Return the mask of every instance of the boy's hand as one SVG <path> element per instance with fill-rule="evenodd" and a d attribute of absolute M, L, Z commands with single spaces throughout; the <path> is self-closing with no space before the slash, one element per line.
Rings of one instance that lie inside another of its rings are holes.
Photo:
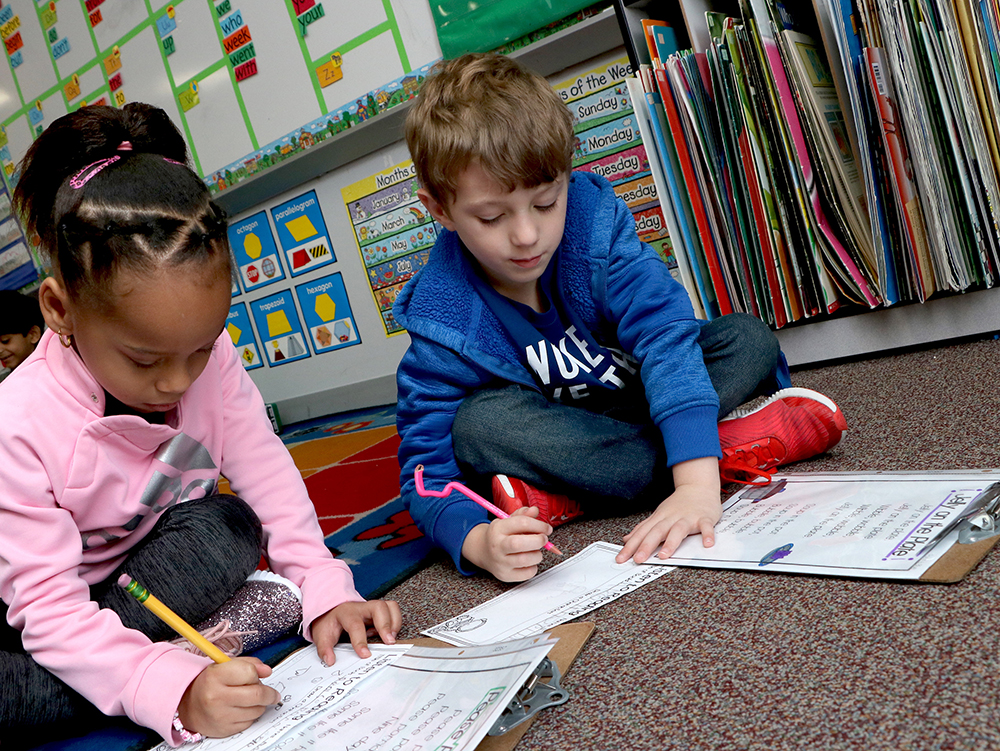
<path fill-rule="evenodd" d="M 498 580 L 506 582 L 524 581 L 533 577 L 537 572 L 543 557 L 541 551 L 552 531 L 552 526 L 538 519 L 538 508 L 525 507 L 517 510 L 506 519 L 494 519 L 491 523 L 477 525 L 467 535 L 462 548 L 462 555 L 473 564 L 493 574 Z"/>
<path fill-rule="evenodd" d="M 334 647 L 345 630 L 355 651 L 362 658 L 370 657 L 371 653 L 367 646 L 367 637 L 377 633 L 385 644 L 394 644 L 402 622 L 400 607 L 395 601 L 375 600 L 375 601 L 343 603 L 313 620 L 311 626 L 311 634 L 319 655 L 326 665 L 333 665 L 335 661 Z"/>
<path fill-rule="evenodd" d="M 271 675 L 271 668 L 255 657 L 239 657 L 228 662 L 207 666 L 186 689 L 178 708 L 181 723 L 187 731 L 200 733 L 207 737 L 227 737 L 245 729 L 261 716 L 267 707 L 280 702 L 280 696 L 276 690 L 261 683 L 260 679 Z"/>
<path fill-rule="evenodd" d="M 625 545 L 616 558 L 616 562 L 623 563 L 632 558 L 638 563 L 643 563 L 662 544 L 660 558 L 669 558 L 685 538 L 691 534 L 702 533 L 704 547 L 714 546 L 714 526 L 721 516 L 721 502 L 718 460 L 712 456 L 680 463 L 673 468 L 675 491 L 660 504 L 652 515 L 637 525 L 624 538 Z"/>

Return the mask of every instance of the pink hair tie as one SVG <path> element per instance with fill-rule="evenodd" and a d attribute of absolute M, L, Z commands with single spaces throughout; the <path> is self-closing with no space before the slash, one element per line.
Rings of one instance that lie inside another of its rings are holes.
<path fill-rule="evenodd" d="M 110 157 L 99 160 L 85 167 L 72 176 L 70 180 L 70 184 L 73 189 L 81 189 L 96 175 L 102 170 L 120 160 L 120 155 Z"/>
<path fill-rule="evenodd" d="M 133 149 L 132 145 L 130 141 L 124 140 L 119 145 L 117 148 L 117 151 L 132 151 Z"/>

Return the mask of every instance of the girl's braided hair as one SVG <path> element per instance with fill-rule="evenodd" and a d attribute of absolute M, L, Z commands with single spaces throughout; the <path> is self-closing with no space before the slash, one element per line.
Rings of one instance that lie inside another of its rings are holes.
<path fill-rule="evenodd" d="M 156 268 L 220 258 L 229 266 L 225 213 L 211 201 L 210 194 L 202 180 L 187 165 L 187 144 L 163 110 L 147 104 L 130 103 L 120 109 L 104 106 L 87 106 L 54 121 L 31 146 L 19 166 L 20 173 L 12 202 L 29 235 L 36 237 L 72 296 L 95 295 L 97 300 L 106 299 L 116 274 L 122 270 L 141 272 Z"/>

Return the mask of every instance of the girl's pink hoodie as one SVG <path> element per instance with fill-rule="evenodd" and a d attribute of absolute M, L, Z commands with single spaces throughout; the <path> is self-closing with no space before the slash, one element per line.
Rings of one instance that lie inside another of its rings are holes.
<path fill-rule="evenodd" d="M 302 588 L 304 634 L 308 639 L 311 620 L 344 602 L 364 600 L 355 590 L 350 569 L 327 549 L 304 483 L 284 445 L 272 431 L 261 396 L 243 368 L 228 333 L 220 335 L 207 366 L 163 425 L 154 425 L 135 415 L 104 417 L 105 394 L 74 350 L 63 347 L 51 331 L 46 331 L 34 353 L 1 384 L 0 399 L 0 596 L 9 606 L 8 621 L 21 632 L 24 646 L 34 659 L 109 715 L 124 715 L 160 734 L 174 746 L 182 741 L 172 726 L 172 718 L 189 683 L 211 662 L 167 643 L 154 643 L 139 632 L 124 627 L 115 612 L 99 609 L 90 599 L 88 586 L 106 579 L 170 506 L 211 493 L 221 473 L 230 481 L 233 491 L 250 504 L 263 524 L 265 553 L 272 569 Z"/>

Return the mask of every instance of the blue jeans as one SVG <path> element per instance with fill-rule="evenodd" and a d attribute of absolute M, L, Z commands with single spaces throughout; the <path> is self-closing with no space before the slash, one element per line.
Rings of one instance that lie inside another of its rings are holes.
<path fill-rule="evenodd" d="M 165 512 L 147 537 L 132 550 L 127 560 L 105 581 L 91 587 L 91 599 L 117 613 L 126 627 L 141 631 L 154 641 L 172 640 L 177 634 L 116 583 L 123 570 L 133 577 L 189 623 L 198 623 L 219 608 L 239 588 L 260 563 L 262 533 L 260 522 L 250 506 L 232 495 L 217 495 L 178 504 Z M 0 603 L 0 731 L 5 751 L 21 738 L 28 747 L 59 738 L 80 735 L 109 720 L 95 706 L 35 662 L 22 646 L 20 632 L 6 623 L 7 605 Z"/>
<path fill-rule="evenodd" d="M 647 401 L 641 396 L 601 412 L 549 401 L 541 393 L 515 384 L 498 389 L 484 390 L 464 400 L 457 413 L 452 432 L 456 458 L 467 482 L 485 492 L 492 474 L 505 474 L 546 490 L 567 495 L 580 502 L 588 514 L 624 515 L 662 501 L 674 488 L 661 433 L 650 417 Z M 720 399 L 720 418 L 748 400 L 791 386 L 787 366 L 774 333 L 756 317 L 739 313 L 723 316 L 703 325 L 699 339 L 708 373 Z"/>

